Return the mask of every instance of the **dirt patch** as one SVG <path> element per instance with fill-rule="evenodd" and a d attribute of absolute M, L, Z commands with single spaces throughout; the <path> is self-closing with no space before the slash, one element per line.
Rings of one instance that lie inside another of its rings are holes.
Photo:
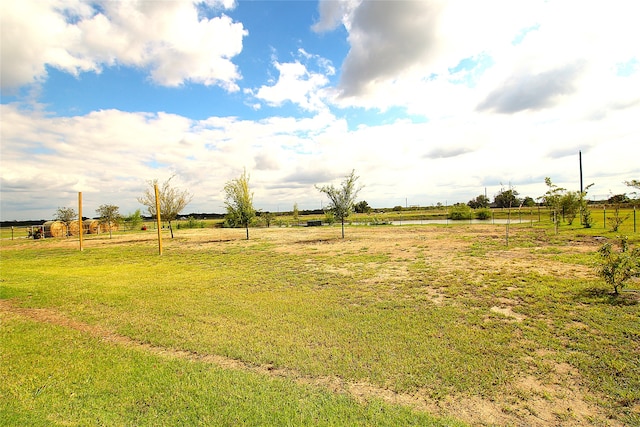
<path fill-rule="evenodd" d="M 327 389 L 333 392 L 347 394 L 361 402 L 379 399 L 391 404 L 407 406 L 419 411 L 423 411 L 439 416 L 447 416 L 459 419 L 475 426 L 506 425 L 539 427 L 592 425 L 592 420 L 604 420 L 604 415 L 599 412 L 598 408 L 588 403 L 588 394 L 581 389 L 579 375 L 575 369 L 567 364 L 556 364 L 555 372 L 564 378 L 563 384 L 542 384 L 536 377 L 526 376 L 515 381 L 512 394 L 490 399 L 474 396 L 451 395 L 441 400 L 434 400 L 427 397 L 425 392 L 419 390 L 412 394 L 400 393 L 364 382 L 350 382 L 338 377 L 323 376 L 311 377 L 286 368 L 277 368 L 270 365 L 252 365 L 239 360 L 212 354 L 202 354 L 178 349 L 156 346 L 121 335 L 100 326 L 87 324 L 70 318 L 54 310 L 48 309 L 26 308 L 15 306 L 8 300 L 0 300 L 0 311 L 40 322 L 64 327 L 82 332 L 112 344 L 140 350 L 160 357 L 181 359 L 213 364 L 221 368 L 248 371 L 270 376 L 289 379 L 299 384 L 310 385 Z M 622 425 L 610 419 L 602 425 L 617 427 Z"/>
<path fill-rule="evenodd" d="M 493 312 L 501 314 L 509 318 L 515 319 L 515 321 L 520 322 L 522 322 L 525 318 L 525 316 L 521 314 L 517 313 L 514 312 L 510 306 L 502 307 L 494 306 L 489 309 Z"/>

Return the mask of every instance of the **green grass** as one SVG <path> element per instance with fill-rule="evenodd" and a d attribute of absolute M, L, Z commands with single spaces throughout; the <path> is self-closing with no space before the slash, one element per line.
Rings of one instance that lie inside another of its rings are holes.
<path fill-rule="evenodd" d="M 191 245 L 189 236 L 167 241 L 164 256 L 157 256 L 153 240 L 91 246 L 90 239 L 82 253 L 72 246 L 62 247 L 54 241 L 3 242 L 0 297 L 19 307 L 47 308 L 79 322 L 109 330 L 134 342 L 199 355 L 220 355 L 252 366 L 266 366 L 291 372 L 291 377 L 334 378 L 442 402 L 449 396 L 526 400 L 514 386 L 519 377 L 532 375 L 544 382 L 557 380 L 553 367 L 566 362 L 578 372 L 589 392 L 587 399 L 609 416 L 631 425 L 638 422 L 640 399 L 640 310 L 636 300 L 627 294 L 615 299 L 592 271 L 593 251 L 573 250 L 591 242 L 598 232 L 564 226 L 557 236 L 549 227 L 521 225 L 512 227 L 509 248 L 504 246 L 504 226 L 477 228 L 466 226 L 375 228 L 379 238 L 368 237 L 369 227 L 349 227 L 346 242 L 335 238 L 336 229 L 313 230 L 326 236 L 322 239 L 280 241 L 277 233 L 294 233 L 287 229 L 255 232 L 251 241 L 222 239 Z M 2 326 L 2 396 L 2 412 L 18 425 L 28 416 L 36 426 L 51 423 L 149 425 L 201 424 L 206 425 L 441 425 L 451 423 L 374 399 L 366 404 L 316 386 L 304 386 L 291 380 L 252 372 L 221 369 L 210 363 L 166 357 L 107 342 L 87 334 L 5 313 Z M 520 322 L 491 309 L 506 302 L 524 319 Z M 407 230 L 401 243 L 378 244 L 386 239 L 393 243 L 396 230 Z"/>
<path fill-rule="evenodd" d="M 440 421 L 399 406 L 389 406 L 377 400 L 361 405 L 344 394 L 333 394 L 317 387 L 298 385 L 287 379 L 273 378 L 239 370 L 225 370 L 207 363 L 183 361 L 175 358 L 150 355 L 142 351 L 104 343 L 97 339 L 75 331 L 16 318 L 9 315 L 2 318 L 3 353 L 0 368 L 2 375 L 0 410 L 2 425 L 121 425 L 142 426 L 209 425 L 224 426 L 251 425 L 422 425 L 438 426 L 451 425 L 449 421 Z"/>

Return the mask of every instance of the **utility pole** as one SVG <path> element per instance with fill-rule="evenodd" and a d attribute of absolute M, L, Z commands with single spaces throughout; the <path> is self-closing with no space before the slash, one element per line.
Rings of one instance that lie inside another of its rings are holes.
<path fill-rule="evenodd" d="M 583 185 L 583 177 L 582 164 L 582 160 L 581 149 L 579 152 L 579 162 L 580 180 L 580 192 L 582 193 L 584 192 Z"/>

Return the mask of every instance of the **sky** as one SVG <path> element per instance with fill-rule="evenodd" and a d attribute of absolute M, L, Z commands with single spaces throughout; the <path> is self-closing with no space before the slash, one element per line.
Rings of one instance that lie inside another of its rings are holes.
<path fill-rule="evenodd" d="M 52 219 L 58 207 L 78 207 L 78 192 L 82 192 L 84 216 L 92 217 L 100 204 L 116 205 L 124 216 L 144 207 L 136 201 L 154 178 L 190 192 L 194 198 L 182 213 L 224 212 L 224 184 L 247 172 L 255 208 L 272 212 L 324 208 L 328 202 L 315 186 L 339 183 L 354 170 L 362 187 L 358 197 L 374 207 L 449 205 L 485 194 L 491 199 L 504 188 L 535 199 L 546 193 L 545 177 L 569 190 L 580 190 L 580 151 L 584 185 L 592 184 L 587 197 L 598 200 L 634 190 L 624 182 L 640 178 L 640 32 L 637 2 L 419 0 L 241 1 L 226 0 L 184 1 L 129 1 L 25 0 L 0 2 L 1 89 L 0 216 L 2 220 Z"/>

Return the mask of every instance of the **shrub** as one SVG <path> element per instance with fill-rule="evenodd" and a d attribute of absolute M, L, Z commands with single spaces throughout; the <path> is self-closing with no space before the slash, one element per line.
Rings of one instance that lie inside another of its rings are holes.
<path fill-rule="evenodd" d="M 613 286 L 614 294 L 618 294 L 619 290 L 623 288 L 628 280 L 634 277 L 640 277 L 640 248 L 635 248 L 630 250 L 627 237 L 620 237 L 620 251 L 615 251 L 610 242 L 605 243 L 598 251 L 601 262 L 596 268 L 599 275 L 604 279 L 607 284 Z"/>
<path fill-rule="evenodd" d="M 328 224 L 331 225 L 335 223 L 336 219 L 334 215 L 331 211 L 327 211 L 326 210 L 324 219 L 323 221 Z"/>
<path fill-rule="evenodd" d="M 475 212 L 476 218 L 480 220 L 486 220 L 491 218 L 492 214 L 490 209 L 480 209 Z"/>
<path fill-rule="evenodd" d="M 385 218 L 384 216 L 380 216 L 374 215 L 371 219 L 369 223 L 371 225 L 386 225 L 390 224 L 390 221 Z"/>
<path fill-rule="evenodd" d="M 204 221 L 200 221 L 196 220 L 193 216 L 189 216 L 186 222 L 178 222 L 177 224 L 177 228 L 180 229 L 204 228 L 205 226 Z"/>
<path fill-rule="evenodd" d="M 471 208 L 467 205 L 462 203 L 457 204 L 452 206 L 449 214 L 449 218 L 453 220 L 457 220 L 470 219 L 472 214 Z"/>

